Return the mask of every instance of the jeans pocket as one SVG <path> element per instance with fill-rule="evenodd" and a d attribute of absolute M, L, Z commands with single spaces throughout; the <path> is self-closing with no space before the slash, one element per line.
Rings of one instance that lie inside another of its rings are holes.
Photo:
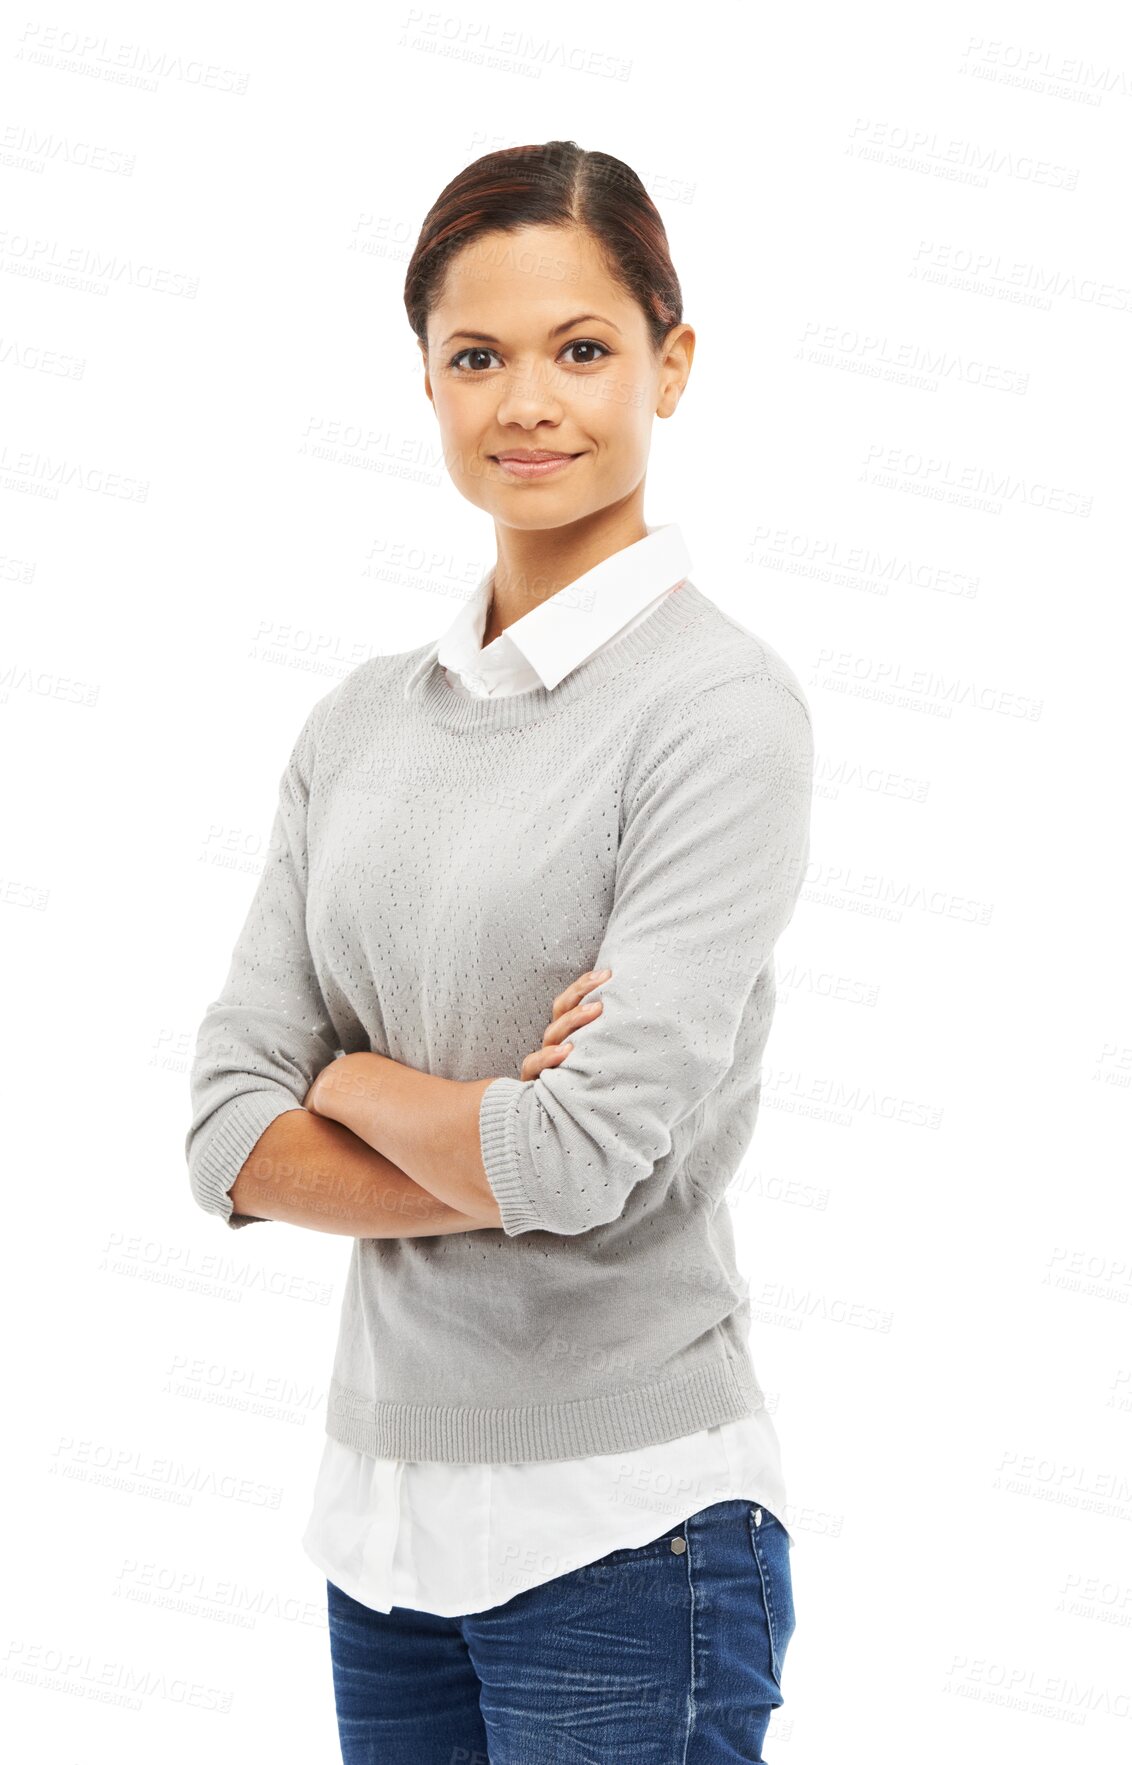
<path fill-rule="evenodd" d="M 780 1521 L 766 1507 L 750 1502 L 748 1509 L 748 1523 L 753 1553 L 759 1573 L 770 1644 L 772 1676 L 780 1689 L 785 1652 L 795 1628 L 789 1536 Z"/>

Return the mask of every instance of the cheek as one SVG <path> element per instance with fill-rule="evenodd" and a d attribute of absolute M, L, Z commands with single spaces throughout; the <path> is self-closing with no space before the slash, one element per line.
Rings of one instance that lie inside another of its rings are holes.
<path fill-rule="evenodd" d="M 618 461 L 638 460 L 647 454 L 653 414 L 649 388 L 634 382 L 615 382 L 588 413 L 587 429 L 592 442 L 601 454 Z"/>
<path fill-rule="evenodd" d="M 481 429 L 482 401 L 474 397 L 474 389 L 453 386 L 450 381 L 443 380 L 438 383 L 434 382 L 434 408 L 442 431 L 445 435 L 460 436 L 470 433 L 475 434 Z"/>
<path fill-rule="evenodd" d="M 638 482 L 648 463 L 650 427 L 638 414 L 622 410 L 604 415 L 600 425 L 595 424 L 591 432 L 591 443 L 595 451 L 591 464 L 605 489 L 619 495 L 628 493 Z"/>
<path fill-rule="evenodd" d="M 453 400 L 443 411 L 438 407 L 441 444 L 447 468 L 453 477 L 462 480 L 479 480 L 486 477 L 489 467 L 480 450 L 479 443 L 483 433 L 483 424 L 472 415 L 463 401 Z"/>

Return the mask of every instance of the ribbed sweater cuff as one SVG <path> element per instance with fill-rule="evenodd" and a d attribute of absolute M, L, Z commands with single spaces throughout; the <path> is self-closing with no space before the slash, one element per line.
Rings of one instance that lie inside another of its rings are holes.
<path fill-rule="evenodd" d="M 259 1089 L 238 1095 L 221 1108 L 208 1128 L 195 1168 L 193 1185 L 199 1204 L 208 1211 L 217 1214 L 233 1229 L 252 1223 L 263 1223 L 258 1216 L 235 1213 L 229 1190 L 250 1153 L 271 1122 L 287 1110 L 302 1107 L 291 1094 L 280 1089 Z"/>
<path fill-rule="evenodd" d="M 481 1155 L 490 1186 L 500 1209 L 503 1231 L 509 1236 L 540 1227 L 540 1219 L 521 1178 L 519 1149 L 519 1116 L 523 1097 L 532 1080 L 524 1081 L 505 1076 L 492 1081 L 481 1097 L 479 1121 Z"/>

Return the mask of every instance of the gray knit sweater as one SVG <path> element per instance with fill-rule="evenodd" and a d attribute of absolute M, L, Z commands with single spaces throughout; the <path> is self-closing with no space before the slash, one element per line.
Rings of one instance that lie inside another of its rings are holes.
<path fill-rule="evenodd" d="M 637 627 L 600 650 L 553 689 L 482 699 L 450 684 L 431 645 L 363 662 L 311 708 L 284 772 L 268 856 L 219 997 L 206 1009 L 191 1075 L 192 1122 L 184 1145 L 195 1200 L 234 1228 L 247 1224 L 226 1193 L 259 1137 L 280 1112 L 300 1106 L 317 1072 L 340 1052 L 370 1050 L 453 1080 L 497 1076 L 481 1100 L 480 1147 L 503 1227 L 437 1237 L 354 1240 L 325 1421 L 330 1435 L 375 1457 L 474 1463 L 569 1459 L 659 1443 L 755 1411 L 764 1401 L 749 1355 L 749 1291 L 737 1272 L 725 1190 L 752 1137 L 775 994 L 774 945 L 793 914 L 808 858 L 814 744 L 806 694 L 784 659 L 687 581 Z M 598 990 L 604 1012 L 576 1031 L 566 1061 L 529 1082 L 512 1075 L 541 1041 L 555 995 L 589 966 L 614 971 Z"/>

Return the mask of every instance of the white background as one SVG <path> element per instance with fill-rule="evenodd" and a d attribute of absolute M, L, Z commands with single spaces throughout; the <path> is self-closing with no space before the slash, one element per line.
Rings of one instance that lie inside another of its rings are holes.
<path fill-rule="evenodd" d="M 1129 287 L 1127 214 L 1132 47 L 1115 7 L 757 8 L 269 9 L 211 4 L 13 12 L 0 31 L 0 574 L 5 618 L 0 700 L 9 799 L 3 879 L 7 1024 L 7 1515 L 1 1656 L 19 1757 L 43 1762 L 337 1758 L 323 1583 L 298 1546 L 313 1485 L 348 1242 L 275 1224 L 233 1234 L 192 1204 L 183 1157 L 191 1047 L 255 888 L 284 762 L 308 709 L 359 661 L 436 637 L 493 555 L 491 522 L 452 489 L 402 302 L 403 271 L 425 212 L 453 174 L 489 148 L 566 137 L 627 159 L 659 205 L 699 347 L 677 418 L 655 426 L 645 519 L 681 523 L 698 587 L 782 652 L 807 688 L 818 745 L 811 872 L 778 956 L 779 997 L 757 1130 L 731 1199 L 753 1306 L 752 1352 L 784 1448 L 797 1618 L 767 1756 L 786 1762 L 1127 1759 L 1132 1742 L 1132 1254 L 1126 1198 L 1132 1047 L 1126 951 Z"/>

